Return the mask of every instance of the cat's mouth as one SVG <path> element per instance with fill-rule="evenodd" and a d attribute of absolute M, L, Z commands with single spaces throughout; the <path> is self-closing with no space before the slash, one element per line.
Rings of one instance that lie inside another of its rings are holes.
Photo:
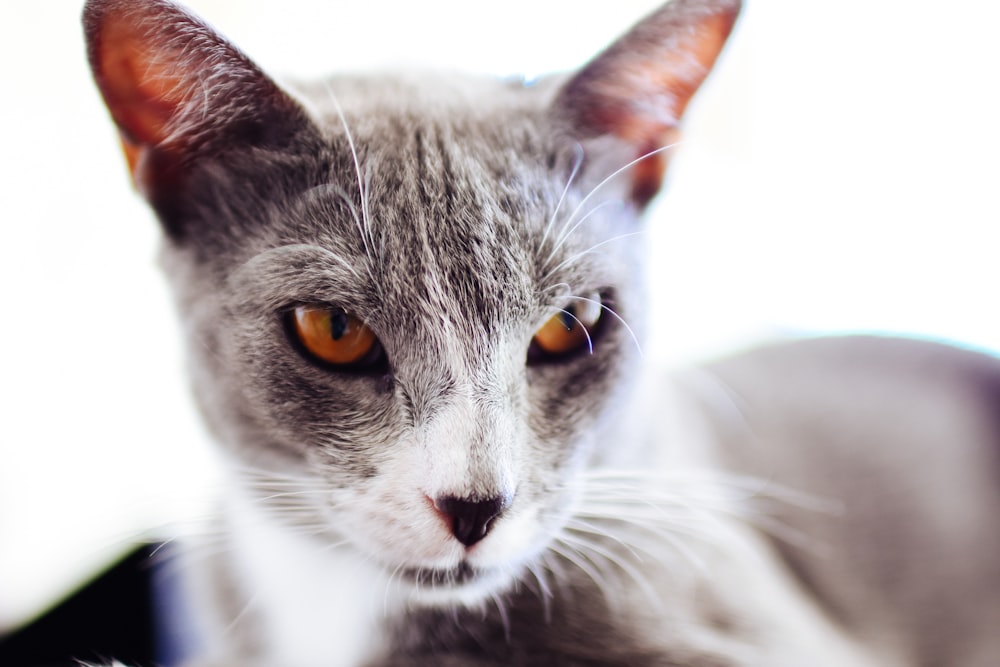
<path fill-rule="evenodd" d="M 444 569 L 438 568 L 407 568 L 400 571 L 401 577 L 418 588 L 449 588 L 460 587 L 482 579 L 484 571 L 473 567 L 466 561 L 461 561 L 456 567 Z"/>
<path fill-rule="evenodd" d="M 508 588 L 512 582 L 510 575 L 505 573 L 505 568 L 482 568 L 463 561 L 451 568 L 408 568 L 399 570 L 397 574 L 401 582 L 410 586 L 411 600 L 430 606 L 447 606 L 456 604 L 477 605 L 488 596 L 498 591 Z"/>

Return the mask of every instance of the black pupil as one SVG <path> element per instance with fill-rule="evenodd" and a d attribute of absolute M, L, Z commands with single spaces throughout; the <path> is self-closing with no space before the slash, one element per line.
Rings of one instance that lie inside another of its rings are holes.
<path fill-rule="evenodd" d="M 330 322 L 330 332 L 333 340 L 338 340 L 345 334 L 349 324 L 349 319 L 345 312 L 338 312 L 331 315 Z"/>
<path fill-rule="evenodd" d="M 559 315 L 561 321 L 563 325 L 567 331 L 572 330 L 575 324 L 576 324 L 576 320 L 572 312 L 568 309 L 562 311 Z"/>

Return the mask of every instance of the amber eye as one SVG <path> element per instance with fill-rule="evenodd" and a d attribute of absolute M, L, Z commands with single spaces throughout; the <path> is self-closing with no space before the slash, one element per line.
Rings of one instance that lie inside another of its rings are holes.
<path fill-rule="evenodd" d="M 533 340 L 533 347 L 545 355 L 552 356 L 563 356 L 583 350 L 592 351 L 593 337 L 601 317 L 603 307 L 598 294 L 590 294 L 586 298 L 578 297 L 565 306 L 544 324 L 536 333 Z"/>
<path fill-rule="evenodd" d="M 295 308 L 292 314 L 291 321 L 293 331 L 298 340 L 308 353 L 323 362 L 334 365 L 347 366 L 373 363 L 380 350 L 377 338 L 367 325 L 340 309 L 320 306 L 308 306 L 302 305 Z"/>

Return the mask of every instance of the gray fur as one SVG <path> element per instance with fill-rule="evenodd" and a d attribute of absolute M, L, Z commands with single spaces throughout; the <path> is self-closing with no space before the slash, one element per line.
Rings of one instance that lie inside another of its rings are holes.
<path fill-rule="evenodd" d="M 679 46 L 690 22 L 719 11 L 735 12 L 735 2 L 675 0 L 575 77 L 554 77 L 533 85 L 455 76 L 342 77 L 280 89 L 207 28 L 157 0 L 134 4 L 151 44 L 198 64 L 198 43 L 209 42 L 213 77 L 193 80 L 207 116 L 183 109 L 163 143 L 145 146 L 134 175 L 166 228 L 164 261 L 188 339 L 196 400 L 232 469 L 232 487 L 215 536 L 226 549 L 190 572 L 210 658 L 223 664 L 522 665 L 652 665 L 684 667 L 939 665 L 986 667 L 1000 659 L 1000 558 L 997 405 L 1000 365 L 990 358 L 922 343 L 868 339 L 804 342 L 756 351 L 675 377 L 659 376 L 643 362 L 642 198 L 632 181 L 644 165 L 620 169 L 655 147 L 608 130 L 600 113 L 580 108 L 597 96 L 603 109 L 618 110 L 602 79 L 635 64 L 627 54 Z M 386 350 L 384 368 L 339 372 L 314 364 L 290 342 L 284 317 L 296 304 L 339 305 L 368 324 Z M 528 351 L 539 327 L 574 299 L 598 293 L 606 307 L 592 353 L 533 364 Z M 514 498 L 484 541 L 465 552 L 424 501 L 437 496 Z M 94 73 L 126 138 L 135 134 L 102 65 L 102 27 L 127 5 L 117 0 L 92 0 L 85 16 Z M 355 577 L 372 583 L 381 614 L 367 620 L 353 598 L 334 599 Z M 332 634 L 330 653 L 308 653 L 295 633 L 312 624 Z M 659 132 L 687 103 L 674 100 L 647 122 Z M 631 119 L 655 99 L 625 104 Z M 268 549 L 303 556 L 267 561 Z"/>

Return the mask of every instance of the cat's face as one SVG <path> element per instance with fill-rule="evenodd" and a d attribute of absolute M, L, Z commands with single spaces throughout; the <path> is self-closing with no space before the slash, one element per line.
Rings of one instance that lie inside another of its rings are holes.
<path fill-rule="evenodd" d="M 639 353 L 635 339 L 643 317 L 636 299 L 640 236 L 619 183 L 608 184 L 581 206 L 591 179 L 578 175 L 570 182 L 579 154 L 573 142 L 555 135 L 544 113 L 552 91 L 493 81 L 484 89 L 494 104 L 488 107 L 445 87 L 435 97 L 451 99 L 445 112 L 415 112 L 407 108 L 413 97 L 386 93 L 387 102 L 373 109 L 374 89 L 396 84 L 373 81 L 365 92 L 334 87 L 316 104 L 342 105 L 344 122 L 331 107 L 319 115 L 317 148 L 277 166 L 264 159 L 258 171 L 252 157 L 236 183 L 230 171 L 195 170 L 203 194 L 183 226 L 192 229 L 217 220 L 211 250 L 185 243 L 167 246 L 170 275 L 176 279 L 190 331 L 199 398 L 209 420 L 225 445 L 247 465 L 313 481 L 313 492 L 296 497 L 290 519 L 311 531 L 326 525 L 324 540 L 348 542 L 404 579 L 435 584 L 465 574 L 466 565 L 488 582 L 508 577 L 539 552 L 564 521 L 575 491 L 574 472 L 589 459 L 610 405 L 621 397 Z M 484 538 L 467 549 L 435 502 L 445 498 L 502 501 L 504 507 Z M 313 326 L 328 327 L 329 318 L 371 331 L 349 355 L 361 356 L 360 362 L 331 363 L 337 352 L 311 340 Z M 235 196 L 249 183 L 281 181 L 287 169 L 290 181 L 263 196 Z M 283 490 L 255 474 L 259 494 L 269 497 Z M 557 348 L 563 330 L 567 351 Z"/>
<path fill-rule="evenodd" d="M 168 235 L 165 258 L 188 333 L 198 402 L 251 495 L 288 526 L 324 544 L 355 550 L 428 600 L 474 599 L 506 585 L 534 562 L 571 515 L 581 469 L 622 444 L 603 438 L 602 424 L 625 398 L 640 355 L 637 337 L 642 328 L 640 211 L 659 183 L 665 161 L 659 152 L 627 165 L 665 144 L 688 98 L 711 64 L 736 11 L 733 3 L 679 2 L 655 14 L 576 77 L 526 86 L 519 83 L 427 77 L 341 79 L 300 89 L 295 102 L 208 28 L 166 3 L 105 1 L 88 4 L 88 33 L 95 76 L 120 129 L 136 183 L 154 206 Z M 668 47 L 678 72 L 651 71 L 650 57 Z M 706 34 L 693 39 L 691 25 Z"/>

